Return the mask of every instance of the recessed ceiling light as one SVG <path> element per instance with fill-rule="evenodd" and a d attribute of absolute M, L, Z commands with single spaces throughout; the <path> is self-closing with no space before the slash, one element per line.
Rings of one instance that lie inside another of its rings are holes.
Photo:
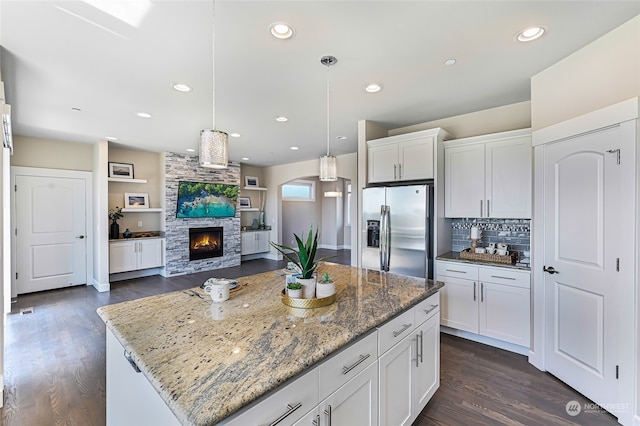
<path fill-rule="evenodd" d="M 341 140 L 345 140 L 348 138 L 345 136 L 337 136 L 336 139 Z"/>
<path fill-rule="evenodd" d="M 289 39 L 293 37 L 295 33 L 295 29 L 291 26 L 285 23 L 281 22 L 277 22 L 269 25 L 269 31 L 272 36 L 279 39 L 284 40 Z"/>
<path fill-rule="evenodd" d="M 379 84 L 375 83 L 370 83 L 365 87 L 365 91 L 369 93 L 375 93 L 379 92 L 382 88 L 383 87 Z"/>
<path fill-rule="evenodd" d="M 277 116 L 275 119 L 276 121 L 281 122 L 287 122 L 288 120 L 288 118 L 284 116 Z"/>
<path fill-rule="evenodd" d="M 296 151 L 294 150 L 299 150 L 299 147 L 295 146 L 291 146 L 290 149 Z"/>
<path fill-rule="evenodd" d="M 449 59 L 444 62 L 445 65 L 450 66 L 456 64 L 457 61 L 454 59 Z"/>
<path fill-rule="evenodd" d="M 143 118 L 150 118 L 152 117 L 151 114 L 150 114 L 143 112 L 139 112 L 135 114 L 138 115 L 136 116 Z"/>
<path fill-rule="evenodd" d="M 526 28 L 521 31 L 515 36 L 515 40 L 519 42 L 526 42 L 534 40 L 542 36 L 546 32 L 547 28 L 543 26 L 533 26 Z"/>
<path fill-rule="evenodd" d="M 238 133 L 229 133 L 229 136 L 236 138 L 240 137 L 241 135 Z"/>
<path fill-rule="evenodd" d="M 118 139 L 117 137 L 107 136 L 105 138 L 110 141 L 117 141 Z"/>
<path fill-rule="evenodd" d="M 249 161 L 249 158 L 247 157 L 242 157 L 242 160 L 245 161 Z"/>
<path fill-rule="evenodd" d="M 173 85 L 172 83 L 172 88 L 177 91 L 184 92 L 188 92 L 192 90 L 193 89 L 189 86 L 185 84 L 179 83 L 174 83 Z"/>
<path fill-rule="evenodd" d="M 195 149 L 189 148 L 185 150 L 188 152 L 195 152 Z"/>

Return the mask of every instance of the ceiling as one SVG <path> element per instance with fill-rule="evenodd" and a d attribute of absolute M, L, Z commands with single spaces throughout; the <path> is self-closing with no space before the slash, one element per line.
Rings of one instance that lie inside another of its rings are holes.
<path fill-rule="evenodd" d="M 391 129 L 529 100 L 531 77 L 640 13 L 640 1 L 215 1 L 215 97 L 213 87 L 213 50 L 214 4 L 210 1 L 105 1 L 120 8 L 108 13 L 94 6 L 100 0 L 74 1 L 0 1 L 0 62 L 8 104 L 12 104 L 13 136 L 90 143 L 117 136 L 117 146 L 150 151 L 169 151 L 191 155 L 186 149 L 197 149 L 200 130 L 213 126 L 215 101 L 215 128 L 242 136 L 230 139 L 230 160 L 258 166 L 268 166 L 318 158 L 327 151 L 327 79 L 330 84 L 330 139 L 332 156 L 357 151 L 357 121 L 365 119 Z M 549 28 L 544 37 L 526 44 L 514 42 L 515 33 L 537 23 Z M 295 27 L 295 36 L 288 41 L 277 40 L 268 34 L 268 25 L 283 21 Z M 339 62 L 328 70 L 320 62 L 321 55 L 336 56 Z M 374 95 L 364 92 L 365 84 L 378 81 L 384 89 Z M 184 94 L 172 89 L 171 83 L 186 83 L 194 89 Z M 278 115 L 289 117 L 285 124 L 274 121 Z M 138 111 L 153 115 L 146 119 L 135 116 Z M 445 59 L 457 60 L 456 65 L 444 66 Z M 118 17 L 128 12 L 127 22 Z"/>

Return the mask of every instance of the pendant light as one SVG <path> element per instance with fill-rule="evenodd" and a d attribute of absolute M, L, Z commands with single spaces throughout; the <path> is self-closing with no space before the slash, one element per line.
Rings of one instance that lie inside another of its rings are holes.
<path fill-rule="evenodd" d="M 227 133 L 215 129 L 215 0 L 213 2 L 213 31 L 212 42 L 213 46 L 212 65 L 212 80 L 213 86 L 212 90 L 213 120 L 213 124 L 212 129 L 201 130 L 200 134 L 199 155 L 199 164 L 203 167 L 219 169 L 226 169 L 228 165 L 228 137 Z"/>
<path fill-rule="evenodd" d="M 327 155 L 320 158 L 320 171 L 319 175 L 321 181 L 337 181 L 337 160 L 335 156 L 330 156 L 330 102 L 329 68 L 333 65 L 337 63 L 337 58 L 330 56 L 323 56 L 320 60 L 321 63 L 327 67 Z"/>

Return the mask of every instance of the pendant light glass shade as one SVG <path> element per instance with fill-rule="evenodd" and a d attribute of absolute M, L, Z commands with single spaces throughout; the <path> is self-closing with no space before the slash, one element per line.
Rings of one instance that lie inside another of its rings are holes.
<path fill-rule="evenodd" d="M 223 169 L 227 168 L 228 162 L 228 137 L 227 133 L 215 130 L 206 129 L 208 130 L 202 130 L 200 134 L 199 155 L 199 160 L 200 166 L 210 168 Z"/>
<path fill-rule="evenodd" d="M 336 181 L 338 177 L 337 176 L 337 161 L 336 157 L 327 155 L 320 158 L 320 181 Z"/>

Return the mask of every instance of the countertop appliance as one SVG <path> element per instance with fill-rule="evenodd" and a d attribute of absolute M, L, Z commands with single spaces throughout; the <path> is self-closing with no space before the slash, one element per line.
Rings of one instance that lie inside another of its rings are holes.
<path fill-rule="evenodd" d="M 433 184 L 416 185 L 373 187 L 363 189 L 362 268 L 386 271 L 410 276 L 433 278 L 433 266 L 434 260 L 432 250 L 433 218 Z"/>

